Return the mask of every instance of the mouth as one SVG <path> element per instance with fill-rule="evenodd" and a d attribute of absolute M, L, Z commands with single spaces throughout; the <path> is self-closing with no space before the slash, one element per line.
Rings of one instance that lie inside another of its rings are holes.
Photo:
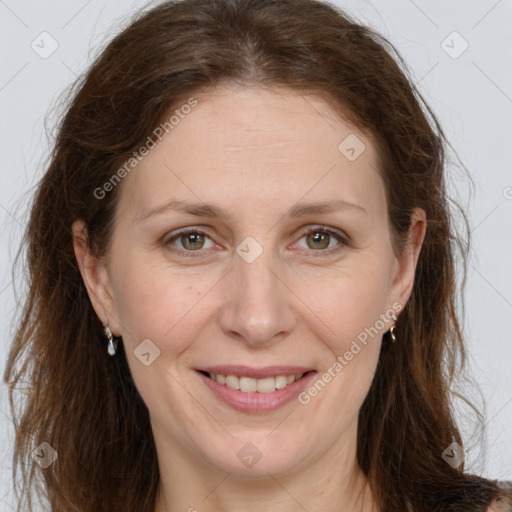
<path fill-rule="evenodd" d="M 217 400 L 233 409 L 247 413 L 259 413 L 270 412 L 296 400 L 298 395 L 304 390 L 317 372 L 311 368 L 301 367 L 269 367 L 261 369 L 246 367 L 223 366 L 195 370 L 196 373 Z"/>
<path fill-rule="evenodd" d="M 199 370 L 200 373 L 221 385 L 231 389 L 240 391 L 244 393 L 261 393 L 268 394 L 287 387 L 300 380 L 315 370 L 286 375 L 282 374 L 260 378 L 255 378 L 244 375 L 238 375 L 209 372 L 203 370 Z"/>

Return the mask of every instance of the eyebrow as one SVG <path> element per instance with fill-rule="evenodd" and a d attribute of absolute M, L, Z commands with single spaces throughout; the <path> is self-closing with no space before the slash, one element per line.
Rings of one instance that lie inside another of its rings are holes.
<path fill-rule="evenodd" d="M 232 217 L 225 211 L 212 204 L 206 203 L 194 203 L 178 200 L 171 200 L 166 203 L 155 208 L 143 210 L 135 219 L 137 223 L 141 222 L 152 216 L 160 215 L 169 211 L 176 211 L 186 213 L 200 217 L 211 217 L 226 220 Z M 352 211 L 360 213 L 367 213 L 365 209 L 361 206 L 344 200 L 333 200 L 324 202 L 299 203 L 290 208 L 286 214 L 284 214 L 293 218 L 297 218 L 311 214 L 318 214 L 327 213 L 335 211 Z"/>

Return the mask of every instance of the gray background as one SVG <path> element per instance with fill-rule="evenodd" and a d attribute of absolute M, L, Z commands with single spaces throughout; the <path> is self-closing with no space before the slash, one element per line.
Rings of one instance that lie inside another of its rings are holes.
<path fill-rule="evenodd" d="M 465 298 L 465 327 L 468 337 L 470 369 L 483 392 L 480 398 L 476 389 L 460 386 L 474 396 L 477 403 L 485 401 L 486 433 L 483 444 L 468 444 L 467 460 L 471 471 L 493 478 L 512 479 L 512 347 L 509 321 L 512 316 L 512 228 L 512 143 L 511 139 L 512 99 L 512 0 L 438 0 L 344 1 L 335 2 L 349 13 L 373 26 L 394 43 L 410 67 L 415 81 L 440 120 L 447 136 L 472 175 L 476 186 L 467 212 L 472 224 L 473 252 Z M 0 0 L 0 105 L 1 111 L 0 220 L 1 224 L 0 275 L 0 313 L 1 339 L 0 364 L 3 370 L 13 328 L 13 318 L 17 310 L 12 283 L 11 266 L 25 220 L 26 198 L 41 173 L 48 148 L 44 119 L 67 85 L 90 64 L 97 51 L 145 1 L 55 0 L 48 2 L 29 0 Z M 11 480 L 12 435 L 5 386 L 2 382 L 0 389 L 0 511 L 14 510 Z M 469 188 L 457 170 L 450 166 L 451 191 L 464 202 L 469 199 Z M 472 424 L 463 423 L 465 435 L 470 436 L 473 431 Z M 50 56 L 44 55 L 54 44 L 59 46 Z M 460 415 L 465 410 L 457 404 Z"/>

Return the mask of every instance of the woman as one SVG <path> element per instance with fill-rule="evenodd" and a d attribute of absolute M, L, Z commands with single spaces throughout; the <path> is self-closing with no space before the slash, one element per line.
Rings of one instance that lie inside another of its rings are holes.
<path fill-rule="evenodd" d="M 137 18 L 107 46 L 78 86 L 61 125 L 50 165 L 37 190 L 26 237 L 30 290 L 4 376 L 14 390 L 21 382 L 31 382 L 16 434 L 16 461 L 22 465 L 24 502 L 30 503 L 32 485 L 41 480 L 51 511 L 215 511 L 224 510 L 429 511 L 512 511 L 512 496 L 505 484 L 465 473 L 463 443 L 450 406 L 450 385 L 464 359 L 464 345 L 455 306 L 455 248 L 465 255 L 464 241 L 454 234 L 444 186 L 444 135 L 437 121 L 397 63 L 404 64 L 387 41 L 328 4 L 307 0 L 187 0 L 163 3 Z"/>

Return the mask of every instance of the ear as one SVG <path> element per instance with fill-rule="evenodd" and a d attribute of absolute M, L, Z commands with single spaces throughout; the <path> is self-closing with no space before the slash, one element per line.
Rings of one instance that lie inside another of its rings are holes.
<path fill-rule="evenodd" d="M 73 245 L 75 254 L 82 278 L 93 307 L 102 324 L 106 325 L 108 320 L 112 333 L 116 336 L 119 336 L 121 331 L 116 310 L 115 303 L 107 267 L 104 258 L 100 257 L 93 253 L 89 245 L 87 229 L 83 221 L 79 220 L 73 223 L 72 227 Z"/>
<path fill-rule="evenodd" d="M 411 221 L 407 240 L 402 254 L 396 258 L 396 269 L 391 288 L 391 296 L 393 303 L 398 302 L 403 309 L 410 297 L 413 288 L 415 272 L 420 253 L 425 236 L 427 224 L 425 211 L 420 208 L 415 208 L 411 215 Z"/>

